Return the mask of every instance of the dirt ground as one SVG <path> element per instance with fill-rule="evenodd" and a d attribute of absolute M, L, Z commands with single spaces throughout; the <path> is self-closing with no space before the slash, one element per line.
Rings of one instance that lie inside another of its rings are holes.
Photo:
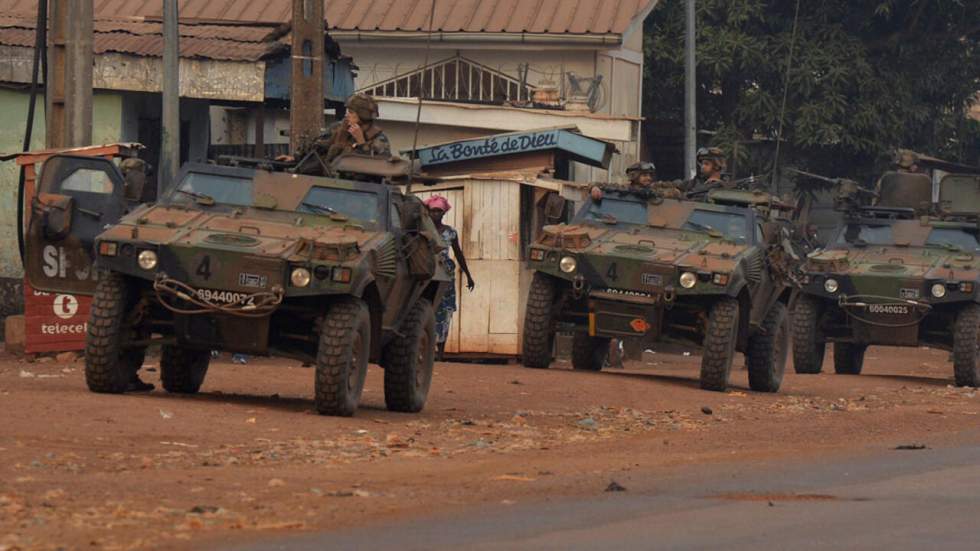
<path fill-rule="evenodd" d="M 974 389 L 953 389 L 948 354 L 942 351 L 871 348 L 863 376 L 787 375 L 780 395 L 749 392 L 744 368 L 733 373 L 734 389 L 721 395 L 697 389 L 698 355 L 652 353 L 624 369 L 593 373 L 572 372 L 565 363 L 544 372 L 513 365 L 438 364 L 427 408 L 420 415 L 394 414 L 384 410 L 381 370 L 371 367 L 360 412 L 347 420 L 312 414 L 312 371 L 289 361 L 253 359 L 247 366 L 215 361 L 200 396 L 180 397 L 161 392 L 118 396 L 92 394 L 85 389 L 81 362 L 27 361 L 0 354 L 0 551 L 36 549 L 209 549 L 291 533 L 331 530 L 487 504 L 510 504 L 603 492 L 613 481 L 629 489 L 631 474 L 711 467 L 725 462 L 857 453 L 950 440 L 977 426 L 980 402 Z M 151 357 L 144 378 L 156 380 L 156 368 Z"/>

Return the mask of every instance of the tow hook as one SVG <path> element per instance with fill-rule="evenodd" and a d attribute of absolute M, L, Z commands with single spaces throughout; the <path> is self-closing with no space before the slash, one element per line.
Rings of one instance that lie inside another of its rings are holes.
<path fill-rule="evenodd" d="M 573 294 L 576 299 L 581 298 L 585 285 L 585 281 L 583 275 L 576 275 L 572 282 Z"/>

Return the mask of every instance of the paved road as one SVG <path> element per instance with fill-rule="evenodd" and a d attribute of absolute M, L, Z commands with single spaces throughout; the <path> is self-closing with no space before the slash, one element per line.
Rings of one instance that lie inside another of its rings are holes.
<path fill-rule="evenodd" d="M 957 550 L 980 550 L 980 445 L 952 448 L 917 450 L 883 450 L 867 456 L 802 465 L 740 465 L 689 469 L 669 479 L 654 480 L 635 475 L 623 482 L 626 492 L 601 493 L 592 499 L 554 501 L 536 505 L 516 505 L 469 510 L 453 516 L 364 528 L 349 532 L 273 542 L 238 549 L 295 551 L 327 549 L 458 549 L 483 550 L 532 549 L 536 550 L 699 549 L 752 550 L 768 549 Z"/>

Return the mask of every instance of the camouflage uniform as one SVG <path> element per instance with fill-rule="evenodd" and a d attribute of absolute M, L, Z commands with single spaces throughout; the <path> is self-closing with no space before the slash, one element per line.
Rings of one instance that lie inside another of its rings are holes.
<path fill-rule="evenodd" d="M 119 168 L 123 176 L 125 184 L 125 190 L 124 194 L 127 199 L 131 201 L 143 201 L 147 199 L 145 195 L 148 190 L 146 188 L 147 176 L 151 168 L 145 161 L 136 157 L 130 157 L 121 161 Z"/>
<path fill-rule="evenodd" d="M 349 133 L 346 119 L 339 120 L 331 124 L 323 134 L 315 140 L 311 147 L 302 149 L 296 157 L 301 159 L 313 149 L 328 163 L 337 157 L 344 154 L 353 153 L 375 156 L 391 156 L 390 143 L 383 130 L 375 125 L 374 121 L 378 114 L 378 106 L 373 98 L 365 94 L 356 94 L 347 100 L 347 108 L 355 113 L 361 121 L 360 125 L 364 134 L 364 143 L 358 144 Z"/>
<path fill-rule="evenodd" d="M 637 162 L 627 168 L 626 173 L 629 180 L 629 184 L 616 184 L 608 183 L 596 184 L 592 187 L 601 191 L 612 191 L 622 193 L 629 193 L 647 199 L 657 196 L 665 195 L 661 191 L 674 187 L 671 183 L 661 182 L 641 183 L 640 178 L 645 174 L 650 176 L 652 181 L 656 176 L 656 166 L 651 162 Z"/>
<path fill-rule="evenodd" d="M 697 151 L 697 160 L 699 167 L 699 175 L 693 179 L 680 183 L 679 188 L 688 199 L 704 199 L 710 191 L 725 186 L 728 182 L 721 174 L 725 169 L 727 164 L 723 152 L 720 148 L 713 148 L 702 148 Z M 700 165 L 705 160 L 712 161 L 716 169 L 715 175 L 707 176 L 700 174 Z"/>

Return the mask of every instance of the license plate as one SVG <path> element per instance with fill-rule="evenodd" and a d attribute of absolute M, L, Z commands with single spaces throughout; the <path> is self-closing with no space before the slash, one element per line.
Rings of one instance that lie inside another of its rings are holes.
<path fill-rule="evenodd" d="M 197 297 L 203 300 L 214 303 L 251 305 L 254 306 L 254 299 L 248 294 L 222 290 L 202 289 L 198 289 L 196 292 Z"/>
<path fill-rule="evenodd" d="M 641 283 L 645 285 L 652 286 L 663 286 L 663 278 L 660 274 L 642 273 L 641 276 Z"/>
<path fill-rule="evenodd" d="M 901 298 L 908 299 L 918 299 L 920 294 L 919 289 L 911 288 L 900 288 L 900 294 Z"/>
<path fill-rule="evenodd" d="M 248 273 L 239 273 L 239 285 L 243 287 L 262 288 L 266 288 L 268 281 L 268 276 Z"/>
<path fill-rule="evenodd" d="M 868 313 L 873 314 L 900 315 L 908 315 L 910 312 L 909 306 L 892 304 L 872 304 L 867 306 Z"/>

